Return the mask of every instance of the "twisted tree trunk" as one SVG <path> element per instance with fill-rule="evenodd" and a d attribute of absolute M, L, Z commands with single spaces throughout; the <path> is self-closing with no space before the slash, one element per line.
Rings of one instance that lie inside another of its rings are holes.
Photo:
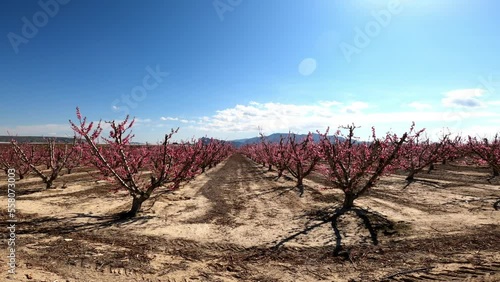
<path fill-rule="evenodd" d="M 144 193 L 144 194 L 136 196 L 134 194 L 131 209 L 127 212 L 124 213 L 119 217 L 124 218 L 131 218 L 135 217 L 141 208 L 143 203 L 150 197 L 148 194 Z"/>

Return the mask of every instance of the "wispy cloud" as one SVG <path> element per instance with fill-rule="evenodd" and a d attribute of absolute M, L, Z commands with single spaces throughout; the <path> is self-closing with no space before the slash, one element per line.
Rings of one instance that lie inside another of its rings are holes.
<path fill-rule="evenodd" d="M 159 118 L 163 121 L 176 121 L 179 119 L 175 117 L 161 117 Z"/>
<path fill-rule="evenodd" d="M 353 123 L 368 128 L 374 125 L 378 127 L 389 128 L 400 126 L 406 129 L 414 120 L 417 124 L 434 124 L 436 128 L 451 127 L 458 124 L 457 121 L 469 121 L 475 119 L 486 119 L 500 118 L 500 114 L 490 111 L 471 111 L 456 109 L 451 114 L 446 110 L 427 111 L 421 115 L 421 109 L 431 110 L 432 105 L 418 102 L 408 104 L 414 109 L 406 111 L 385 112 L 369 110 L 378 108 L 377 105 L 373 105 L 359 101 L 347 104 L 338 102 L 320 102 L 313 104 L 304 104 L 262 103 L 253 103 L 246 105 L 237 105 L 231 108 L 217 111 L 213 116 L 200 118 L 197 124 L 192 126 L 193 129 L 214 132 L 252 133 L 261 129 L 266 132 L 282 132 L 290 130 L 297 132 L 305 132 L 318 129 L 322 130 L 329 126 L 334 127 Z"/>
<path fill-rule="evenodd" d="M 341 112 L 351 114 L 357 114 L 361 113 L 362 110 L 365 109 L 369 108 L 369 106 L 367 103 L 363 102 L 354 102 L 349 105 L 345 106 L 341 109 Z"/>
<path fill-rule="evenodd" d="M 202 117 L 198 123 L 200 129 L 211 131 L 232 131 L 236 132 L 253 131 L 263 129 L 267 131 L 299 130 L 313 130 L 325 127 L 337 120 L 337 122 L 350 120 L 352 123 L 352 117 L 345 117 L 347 113 L 360 113 L 362 109 L 368 108 L 368 104 L 363 102 L 356 102 L 346 105 L 342 103 L 334 101 L 323 101 L 316 104 L 304 105 L 286 104 L 270 102 L 268 103 L 258 103 L 254 102 L 248 105 L 236 105 L 235 107 L 217 111 L 212 117 Z"/>
<path fill-rule="evenodd" d="M 483 107 L 484 103 L 478 98 L 482 96 L 486 90 L 477 88 L 476 89 L 460 89 L 447 92 L 443 95 L 445 96 L 442 100 L 443 106 L 448 107 L 459 107 L 472 108 Z"/>
<path fill-rule="evenodd" d="M 342 103 L 337 101 L 321 101 L 318 103 L 322 106 L 327 107 L 337 106 L 342 105 Z"/>
<path fill-rule="evenodd" d="M 135 122 L 138 123 L 151 123 L 152 121 L 152 120 L 148 118 L 144 119 L 140 118 L 135 118 Z"/>
<path fill-rule="evenodd" d="M 195 123 L 195 121 L 193 120 L 184 119 L 176 117 L 160 117 L 160 120 L 163 121 L 177 121 L 181 123 L 187 124 L 188 123 Z"/>

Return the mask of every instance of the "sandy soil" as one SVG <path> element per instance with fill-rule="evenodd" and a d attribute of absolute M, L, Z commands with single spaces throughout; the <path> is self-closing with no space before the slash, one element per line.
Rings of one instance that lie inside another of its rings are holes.
<path fill-rule="evenodd" d="M 224 162 L 184 186 L 181 190 L 159 197 L 153 205 L 146 203 L 143 212 L 133 220 L 119 221 L 114 215 L 128 208 L 131 201 L 127 193 L 111 193 L 109 184 L 97 182 L 82 169 L 56 180 L 57 189 L 44 190 L 42 183 L 33 176 L 17 183 L 17 274 L 7 276 L 7 231 L 1 233 L 0 271 L 7 281 L 496 281 L 500 281 L 500 212 L 493 209 L 493 202 L 500 197 L 499 185 L 487 183 L 488 171 L 483 168 L 471 168 L 449 165 L 437 165 L 434 172 L 417 175 L 420 180 L 402 190 L 405 185 L 403 174 L 385 177 L 369 195 L 358 200 L 356 204 L 367 209 L 378 234 L 379 244 L 374 246 L 361 220 L 350 213 L 342 217 L 340 225 L 344 247 L 348 252 L 345 257 L 333 257 L 334 235 L 330 225 L 321 221 L 333 212 L 342 196 L 338 191 L 325 188 L 326 181 L 318 175 L 311 176 L 306 182 L 306 192 L 300 198 L 291 179 L 274 180 L 276 172 L 270 172 L 240 155 L 233 155 Z M 0 182 L 1 191 L 0 202 L 7 206 L 5 175 Z M 2 208 L 2 220 L 7 220 L 7 212 Z M 308 228 L 308 233 L 292 237 Z"/>

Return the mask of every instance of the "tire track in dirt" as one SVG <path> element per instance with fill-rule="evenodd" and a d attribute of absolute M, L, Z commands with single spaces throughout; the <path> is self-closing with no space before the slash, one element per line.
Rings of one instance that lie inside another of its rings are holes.
<path fill-rule="evenodd" d="M 242 163 L 237 156 L 231 156 L 218 173 L 205 183 L 197 194 L 197 196 L 200 194 L 209 199 L 212 204 L 212 206 L 206 214 L 196 220 L 191 220 L 190 223 L 200 223 L 213 222 L 219 225 L 227 225 L 234 226 L 235 224 L 234 218 L 238 211 L 242 208 L 241 203 L 234 201 L 238 198 L 239 190 L 241 190 L 241 183 L 238 183 L 239 175 L 241 173 Z"/>
<path fill-rule="evenodd" d="M 167 271 L 168 281 L 185 281 L 171 276 L 172 272 L 185 273 L 188 264 L 192 275 L 202 281 L 213 281 L 208 277 L 216 277 L 223 272 L 240 280 L 242 276 L 253 277 L 259 281 L 275 281 L 265 276 L 246 269 L 246 258 L 266 251 L 264 245 L 285 235 L 283 224 L 284 219 L 290 220 L 302 210 L 304 205 L 291 186 L 273 181 L 254 163 L 241 155 L 234 154 L 201 187 L 196 196 L 207 198 L 212 205 L 206 213 L 195 220 L 202 223 L 214 223 L 225 236 L 224 240 L 217 242 L 205 242 L 180 238 L 164 238 L 153 236 L 131 236 L 124 231 L 108 230 L 102 232 L 88 231 L 73 233 L 71 243 L 60 240 L 49 248 L 61 269 L 54 268 L 49 264 L 40 264 L 52 272 L 70 275 L 68 269 L 81 269 L 85 276 L 100 275 L 107 277 L 119 277 L 120 281 L 139 280 L 148 277 L 152 272 Z M 110 254 L 115 253 L 114 257 L 103 256 L 94 257 L 90 254 L 97 253 L 94 249 L 82 252 L 73 248 L 74 252 L 57 253 L 56 249 L 62 244 L 76 247 L 79 243 L 90 246 L 122 246 L 127 249 L 117 253 L 114 248 L 100 253 Z M 178 261 L 184 261 L 186 265 L 177 265 L 154 258 L 174 258 Z M 163 270 L 145 266 L 153 261 L 161 265 Z M 239 239 L 245 236 L 248 231 L 249 242 L 244 243 Z M 129 256 L 128 261 L 117 261 L 113 258 Z M 263 231 L 268 232 L 269 237 L 261 236 Z M 297 250 L 292 252 L 297 256 L 302 252 Z"/>
<path fill-rule="evenodd" d="M 298 197 L 292 193 L 279 193 L 289 191 L 294 187 L 281 187 L 275 182 L 266 178 L 260 169 L 250 160 L 239 154 L 232 155 L 222 168 L 201 188 L 199 193 L 211 201 L 212 207 L 209 212 L 191 223 L 197 223 L 214 222 L 219 225 L 224 225 L 234 227 L 241 225 L 247 220 L 253 219 L 257 217 L 267 218 L 266 214 L 272 215 L 279 211 L 287 213 L 293 210 L 299 210 L 303 205 Z M 270 200 L 275 202 L 270 205 Z M 278 197 L 279 199 L 270 199 Z"/>
<path fill-rule="evenodd" d="M 451 266 L 445 266 L 451 269 L 438 269 L 442 264 L 432 268 L 424 269 L 420 271 L 412 271 L 408 273 L 404 273 L 407 271 L 402 271 L 401 274 L 395 274 L 391 277 L 387 279 L 383 279 L 380 281 L 406 281 L 410 282 L 417 281 L 498 281 L 493 279 L 500 278 L 500 263 L 494 263 L 483 265 L 478 265 L 456 264 Z M 483 280 L 488 277 L 492 280 Z"/>
<path fill-rule="evenodd" d="M 446 195 L 448 189 L 427 189 L 417 186 L 411 187 L 402 195 L 392 181 L 359 201 L 391 219 L 417 220 L 410 226 L 434 227 L 443 231 L 415 236 L 417 229 L 405 229 L 400 233 L 382 236 L 381 245 L 375 246 L 364 242 L 365 234 L 353 229 L 343 228 L 355 240 L 345 239 L 351 250 L 350 262 L 332 255 L 332 231 L 326 225 L 293 239 L 278 249 L 271 248 L 277 240 L 281 240 L 315 222 L 323 215 L 332 211 L 342 195 L 337 191 L 322 191 L 322 185 L 309 180 L 303 197 L 299 197 L 293 181 L 282 179 L 275 181 L 276 172 L 271 172 L 241 155 L 235 154 L 219 165 L 216 171 L 207 172 L 196 185 L 190 184 L 168 197 L 160 198 L 154 213 L 147 213 L 145 219 L 132 224 L 105 226 L 96 223 L 94 227 L 69 233 L 62 233 L 70 224 L 75 226 L 80 222 L 72 222 L 74 215 L 67 212 L 60 215 L 63 220 L 43 220 L 37 228 L 54 231 L 20 234 L 24 243 L 32 242 L 20 251 L 20 257 L 30 258 L 30 267 L 19 268 L 29 274 L 36 267 L 52 272 L 71 281 L 318 281 L 377 281 L 389 275 L 388 281 L 500 281 L 489 279 L 500 273 L 498 261 L 498 224 L 484 225 L 481 221 L 467 220 L 472 223 L 456 232 L 456 222 L 450 222 L 451 211 L 435 215 L 432 222 L 428 217 L 437 211 L 435 195 Z M 71 197 L 80 210 L 90 198 L 82 193 L 75 193 Z M 191 208 L 198 212 L 194 215 L 176 200 L 189 197 Z M 97 203 L 110 205 L 110 198 L 92 199 Z M 39 233 L 46 233 L 48 241 L 40 241 Z M 173 217 L 179 211 L 189 215 L 181 218 Z M 184 232 L 162 232 L 175 227 Z M 141 232 L 145 229 L 162 231 L 157 233 Z M 477 216 L 497 216 L 492 213 L 482 213 Z M 433 201 L 421 203 L 419 197 Z M 101 221 L 90 216 L 88 222 Z M 463 188 L 453 188 L 458 194 Z M 42 280 L 36 277 L 36 281 L 55 281 L 46 279 Z M 69 195 L 61 195 L 64 200 Z M 483 220 L 489 224 L 493 220 Z M 201 235 L 193 234 L 201 230 Z"/>

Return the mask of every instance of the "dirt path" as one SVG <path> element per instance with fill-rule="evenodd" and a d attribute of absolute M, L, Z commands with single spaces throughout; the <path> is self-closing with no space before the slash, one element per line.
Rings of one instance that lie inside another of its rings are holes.
<path fill-rule="evenodd" d="M 303 197 L 299 197 L 292 180 L 274 180 L 276 172 L 270 172 L 241 155 L 236 154 L 175 192 L 160 197 L 152 208 L 146 204 L 144 212 L 131 221 L 117 221 L 112 215 L 127 208 L 131 201 L 125 193 L 111 194 L 106 184 L 96 182 L 85 174 L 61 177 L 61 183 L 67 182 L 67 188 L 48 191 L 38 189 L 41 184 L 31 179 L 19 182 L 18 210 L 18 273 L 6 281 L 273 281 L 494 281 L 500 280 L 500 239 L 499 214 L 477 199 L 497 196 L 497 187 L 491 185 L 458 183 L 444 188 L 427 187 L 419 184 L 412 185 L 404 194 L 400 192 L 401 178 L 396 176 L 385 178 L 370 196 L 358 200 L 361 206 L 367 207 L 395 225 L 391 231 L 379 226 L 380 245 L 373 246 L 360 222 L 348 216 L 342 220 L 341 226 L 346 245 L 350 251 L 350 260 L 332 256 L 333 234 L 327 223 L 290 240 L 277 250 L 273 248 L 278 242 L 310 226 L 321 223 L 321 218 L 332 211 L 341 195 L 334 190 L 324 190 L 325 181 L 316 176 L 305 183 L 307 187 Z M 6 273 L 5 247 L 0 254 L 1 271 Z M 0 182 L 3 191 L 6 183 Z M 6 198 L 2 195 L 0 201 L 5 202 Z M 7 245 L 5 236 L 1 243 Z"/>

